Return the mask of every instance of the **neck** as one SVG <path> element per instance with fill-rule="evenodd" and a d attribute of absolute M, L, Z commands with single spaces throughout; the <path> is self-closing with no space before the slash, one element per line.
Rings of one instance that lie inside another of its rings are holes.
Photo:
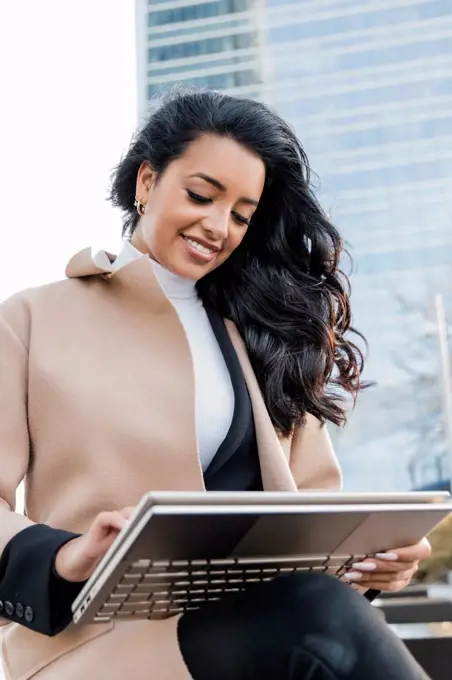
<path fill-rule="evenodd" d="M 165 268 L 157 262 L 153 260 L 150 260 L 154 274 L 165 294 L 171 299 L 180 298 L 195 298 L 197 294 L 194 280 L 182 277 L 177 275 Z"/>
<path fill-rule="evenodd" d="M 193 298 L 197 297 L 196 284 L 194 280 L 179 276 L 165 268 L 152 258 L 150 256 L 150 261 L 155 277 L 159 283 L 161 288 L 169 299 L 184 298 Z M 135 258 L 144 254 L 130 242 L 125 242 L 124 248 L 128 257 Z"/>

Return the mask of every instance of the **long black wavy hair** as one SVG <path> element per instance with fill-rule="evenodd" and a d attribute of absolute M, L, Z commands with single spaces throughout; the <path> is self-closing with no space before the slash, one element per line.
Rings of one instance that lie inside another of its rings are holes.
<path fill-rule="evenodd" d="M 244 240 L 228 260 L 196 283 L 201 300 L 235 323 L 244 341 L 273 424 L 284 435 L 290 434 L 295 426 L 303 423 L 307 412 L 320 419 L 340 425 L 346 422 L 344 391 L 355 396 L 360 388 L 363 359 L 360 349 L 345 336 L 352 330 L 348 278 L 338 270 L 344 242 L 317 202 L 311 187 L 309 161 L 291 127 L 268 107 L 254 100 L 235 98 L 216 91 L 176 89 L 155 102 L 148 120 L 138 132 L 127 153 L 114 171 L 110 199 L 122 211 L 124 219 L 123 237 L 133 233 L 139 218 L 134 207 L 137 172 L 143 162 L 148 161 L 159 176 L 198 137 L 205 134 L 227 136 L 261 156 L 266 168 L 266 178 L 262 196 Z"/>

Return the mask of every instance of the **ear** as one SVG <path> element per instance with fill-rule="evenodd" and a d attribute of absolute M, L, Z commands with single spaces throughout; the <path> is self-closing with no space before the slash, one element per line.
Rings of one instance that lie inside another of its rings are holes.
<path fill-rule="evenodd" d="M 136 197 L 144 205 L 148 202 L 149 194 L 156 181 L 156 172 L 148 161 L 144 161 L 141 165 L 137 173 L 136 190 Z"/>

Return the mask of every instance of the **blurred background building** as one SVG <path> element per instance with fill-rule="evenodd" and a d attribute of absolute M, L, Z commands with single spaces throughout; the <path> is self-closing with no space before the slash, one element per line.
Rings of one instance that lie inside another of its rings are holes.
<path fill-rule="evenodd" d="M 265 4 L 248 0 L 228 0 L 153 2 L 149 0 L 137 0 L 137 31 L 139 110 L 141 114 L 145 113 L 148 102 L 155 94 L 180 82 L 241 93 L 257 98 L 262 97 L 263 63 L 263 48 L 262 39 L 265 33 L 259 23 L 265 15 Z"/>
<path fill-rule="evenodd" d="M 447 311 L 452 310 L 452 0 L 216 0 L 159 2 L 155 0 L 136 0 L 139 110 L 143 116 L 153 95 L 179 82 L 203 85 L 237 95 L 258 98 L 272 106 L 296 128 L 317 175 L 316 190 L 322 204 L 345 237 L 354 263 L 352 276 L 354 324 L 367 338 L 371 349 L 365 376 L 377 385 L 363 393 L 345 431 L 332 433 L 344 470 L 347 489 L 390 490 L 441 484 L 448 476 L 449 451 L 444 425 L 447 419 L 441 383 L 442 367 L 438 346 L 434 296 L 440 292 Z"/>

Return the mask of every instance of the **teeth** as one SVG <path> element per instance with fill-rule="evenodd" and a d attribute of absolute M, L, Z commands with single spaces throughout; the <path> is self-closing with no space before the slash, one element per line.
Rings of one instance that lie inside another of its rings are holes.
<path fill-rule="evenodd" d="M 214 251 L 187 237 L 184 237 L 189 244 L 194 248 L 200 252 L 206 254 L 212 254 Z"/>

